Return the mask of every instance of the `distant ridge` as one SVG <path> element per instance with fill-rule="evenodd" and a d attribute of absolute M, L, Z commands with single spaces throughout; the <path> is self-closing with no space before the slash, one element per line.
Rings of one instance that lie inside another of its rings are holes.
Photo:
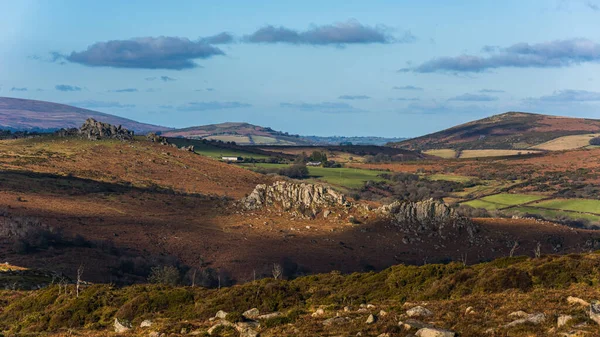
<path fill-rule="evenodd" d="M 415 150 L 449 149 L 462 150 L 497 149 L 518 150 L 531 148 L 558 138 L 567 136 L 600 133 L 600 120 L 554 116 L 523 112 L 508 112 L 467 123 L 434 133 L 400 142 L 387 144 L 394 147 Z"/>
<path fill-rule="evenodd" d="M 79 127 L 84 123 L 87 118 L 93 118 L 99 121 L 115 125 L 121 125 L 126 128 L 140 134 L 152 131 L 166 131 L 171 129 L 166 127 L 143 123 L 109 114 L 62 104 L 43 101 L 4 97 L 0 97 L 0 129 L 4 129 L 24 131 L 51 131 L 63 128 L 68 128 Z"/>

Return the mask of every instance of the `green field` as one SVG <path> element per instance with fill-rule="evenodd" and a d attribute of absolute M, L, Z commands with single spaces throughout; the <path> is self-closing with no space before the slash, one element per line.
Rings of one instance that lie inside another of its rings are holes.
<path fill-rule="evenodd" d="M 369 180 L 378 181 L 383 181 L 384 179 L 378 176 L 381 174 L 386 172 L 380 171 L 352 168 L 334 168 L 312 167 L 308 167 L 310 179 L 312 181 L 323 181 L 333 185 L 335 185 L 347 188 L 361 188 L 365 182 Z M 274 168 L 282 168 L 289 165 L 283 164 L 255 163 L 257 164 L 242 164 L 240 165 L 252 169 L 253 167 Z"/>
<path fill-rule="evenodd" d="M 509 214 L 522 214 L 526 213 L 539 215 L 547 219 L 557 219 L 562 217 L 567 218 L 574 220 L 584 219 L 594 223 L 600 224 L 600 216 L 593 215 L 580 213 L 568 212 L 557 210 L 542 209 L 533 207 L 518 207 L 510 210 Z"/>
<path fill-rule="evenodd" d="M 519 205 L 539 200 L 544 198 L 544 196 L 537 195 L 519 194 L 502 193 L 485 197 L 480 199 L 474 200 L 464 203 L 466 205 L 477 208 L 484 208 L 488 210 L 495 210 L 517 205 Z"/>
<path fill-rule="evenodd" d="M 536 207 L 548 208 L 552 209 L 565 210 L 579 212 L 584 212 L 591 213 L 600 214 L 600 200 L 582 199 L 554 199 L 540 202 L 535 204 Z"/>
<path fill-rule="evenodd" d="M 458 182 L 462 183 L 463 182 L 467 182 L 475 179 L 475 178 L 467 176 L 454 175 L 446 174 L 432 174 L 434 175 L 430 175 L 426 176 L 427 179 L 432 180 L 440 180 Z"/>

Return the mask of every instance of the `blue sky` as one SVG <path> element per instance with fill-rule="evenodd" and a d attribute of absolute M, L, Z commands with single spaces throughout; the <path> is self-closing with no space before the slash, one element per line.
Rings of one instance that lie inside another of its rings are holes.
<path fill-rule="evenodd" d="M 65 103 L 165 126 L 182 127 L 230 121 L 244 121 L 298 134 L 412 137 L 490 115 L 515 110 L 600 119 L 600 0 L 438 1 L 226 1 L 50 1 L 0 1 L 0 96 L 28 98 Z"/>

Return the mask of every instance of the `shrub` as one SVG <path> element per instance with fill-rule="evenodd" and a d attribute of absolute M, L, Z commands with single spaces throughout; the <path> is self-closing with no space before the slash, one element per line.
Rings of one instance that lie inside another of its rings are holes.
<path fill-rule="evenodd" d="M 283 176 L 286 176 L 290 178 L 297 179 L 301 179 L 306 178 L 309 176 L 309 172 L 307 167 L 303 164 L 294 164 L 292 166 L 280 169 L 278 173 Z"/>
<path fill-rule="evenodd" d="M 180 280 L 180 274 L 179 269 L 173 266 L 162 266 L 158 267 L 153 267 L 148 278 L 149 282 L 157 284 L 169 285 L 174 286 L 178 284 Z"/>
<path fill-rule="evenodd" d="M 600 146 L 600 137 L 595 137 L 591 139 L 590 138 L 589 144 L 595 146 Z"/>

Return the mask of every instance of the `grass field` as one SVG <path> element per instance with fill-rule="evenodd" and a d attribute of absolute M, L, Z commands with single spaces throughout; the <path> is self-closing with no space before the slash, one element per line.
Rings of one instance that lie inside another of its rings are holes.
<path fill-rule="evenodd" d="M 593 223 L 600 224 L 600 216 L 588 214 L 568 212 L 557 210 L 542 209 L 533 207 L 523 206 L 525 207 L 517 207 L 509 210 L 508 214 L 522 214 L 527 213 L 532 214 L 536 214 L 548 219 L 568 218 L 574 220 L 584 219 L 589 221 Z"/>
<path fill-rule="evenodd" d="M 476 178 L 465 176 L 456 175 L 444 174 L 434 174 L 426 176 L 427 179 L 432 180 L 440 180 L 458 182 L 467 182 L 475 179 Z"/>
<path fill-rule="evenodd" d="M 483 208 L 489 210 L 495 210 L 517 205 L 519 205 L 539 200 L 544 198 L 544 196 L 536 195 L 520 194 L 516 194 L 503 193 L 489 196 L 480 199 L 474 200 L 464 203 L 466 205 L 476 208 Z"/>
<path fill-rule="evenodd" d="M 380 181 L 385 180 L 378 175 L 386 172 L 380 171 L 352 168 L 334 168 L 312 167 L 308 167 L 310 179 L 312 181 L 323 181 L 330 184 L 348 188 L 360 188 L 367 180 Z M 282 168 L 289 165 L 283 164 L 255 163 L 257 164 L 241 164 L 241 166 L 251 169 L 254 167 L 273 168 Z"/>
<path fill-rule="evenodd" d="M 457 152 L 453 149 L 436 149 L 432 150 L 429 150 L 422 152 L 428 155 L 430 155 L 442 158 L 447 159 L 455 158 Z"/>
<path fill-rule="evenodd" d="M 592 134 L 586 134 L 582 135 L 575 135 L 560 137 L 538 145 L 530 148 L 534 149 L 538 149 L 552 151 L 570 150 L 584 147 L 589 146 L 589 140 L 598 135 Z"/>
<path fill-rule="evenodd" d="M 591 213 L 600 214 L 600 200 L 582 199 L 554 199 L 540 202 L 535 204 L 536 207 L 540 207 L 561 210 L 566 210 L 570 211 Z"/>
<path fill-rule="evenodd" d="M 462 151 L 460 158 L 474 158 L 491 157 L 514 156 L 520 155 L 540 153 L 540 151 L 530 150 L 505 150 L 488 149 L 484 150 L 466 150 Z"/>

